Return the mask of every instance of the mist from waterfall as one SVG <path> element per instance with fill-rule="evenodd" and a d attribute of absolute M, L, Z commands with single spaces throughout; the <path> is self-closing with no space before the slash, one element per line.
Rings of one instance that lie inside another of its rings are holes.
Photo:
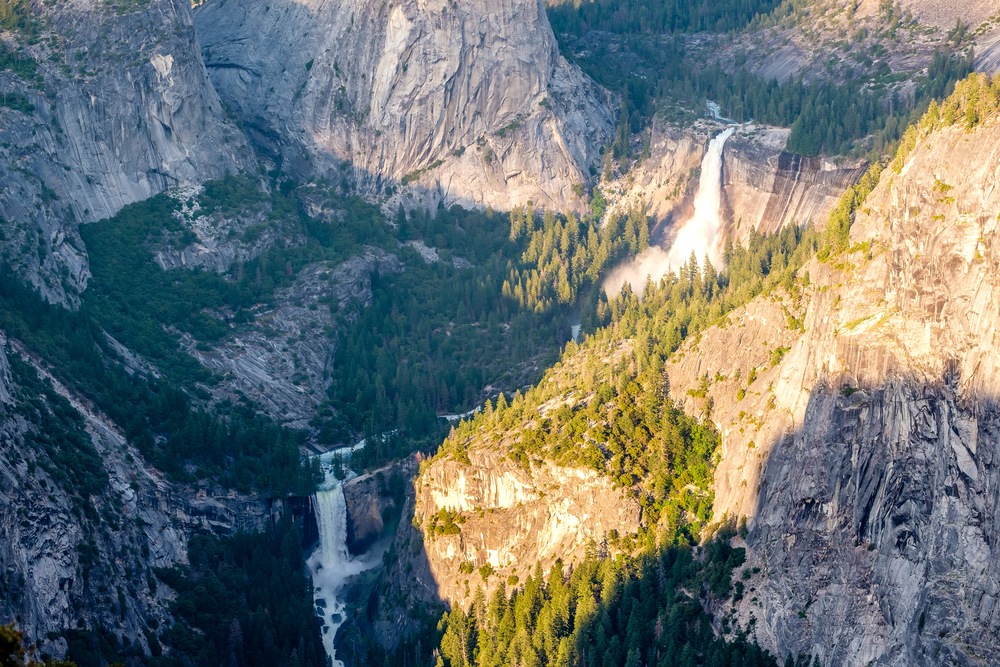
<path fill-rule="evenodd" d="M 335 473 L 337 469 L 347 471 L 346 480 L 354 475 L 343 465 L 353 451 L 364 443 L 355 446 L 325 453 L 319 457 L 325 480 L 313 497 L 313 504 L 320 540 L 319 545 L 307 561 L 313 580 L 316 611 L 323 621 L 323 640 L 327 655 L 331 658 L 333 667 L 343 667 L 343 663 L 336 659 L 334 644 L 336 632 L 344 621 L 346 605 L 338 596 L 348 578 L 372 567 L 379 561 L 378 556 L 371 560 L 352 557 L 347 549 L 347 517 L 343 481 L 338 479 Z"/>
<path fill-rule="evenodd" d="M 721 215 L 723 148 L 735 128 L 728 128 L 711 140 L 702 163 L 700 179 L 694 202 L 694 212 L 691 218 L 681 225 L 669 249 L 651 246 L 636 257 L 615 268 L 604 281 L 603 285 L 608 296 L 618 295 L 625 283 L 629 283 L 634 291 L 642 292 L 648 278 L 656 282 L 670 271 L 675 270 L 688 260 L 693 250 L 700 264 L 706 255 L 717 268 L 721 265 L 722 259 L 720 231 L 722 227 Z"/>

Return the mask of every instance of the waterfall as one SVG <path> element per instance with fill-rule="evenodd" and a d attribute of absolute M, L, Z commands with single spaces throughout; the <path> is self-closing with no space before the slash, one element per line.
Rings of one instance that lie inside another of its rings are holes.
<path fill-rule="evenodd" d="M 336 659 L 334 644 L 336 632 L 345 620 L 345 603 L 338 596 L 348 578 L 370 568 L 378 561 L 352 557 L 347 548 L 347 512 L 342 480 L 337 479 L 335 472 L 338 468 L 346 470 L 348 478 L 353 474 L 343 466 L 343 460 L 355 449 L 364 444 L 360 443 L 354 447 L 329 452 L 319 457 L 325 480 L 312 499 L 320 539 L 319 545 L 307 561 L 314 585 L 314 600 L 317 615 L 323 620 L 323 643 L 333 667 L 343 667 L 343 663 Z"/>
<path fill-rule="evenodd" d="M 669 271 L 680 267 L 694 251 L 700 264 L 707 254 L 714 265 L 718 268 L 722 261 L 720 232 L 722 225 L 720 213 L 722 192 L 722 156 L 725 143 L 734 132 L 734 128 L 728 128 L 711 140 L 702 163 L 700 179 L 694 202 L 694 212 L 691 218 L 681 225 L 669 250 L 653 245 L 633 259 L 614 269 L 605 280 L 603 286 L 608 295 L 617 295 L 625 283 L 629 283 L 634 291 L 641 292 L 644 288 L 647 278 L 657 281 Z"/>
<path fill-rule="evenodd" d="M 314 497 L 315 510 L 320 542 L 321 565 L 325 568 L 337 568 L 349 562 L 350 558 L 346 544 L 346 504 L 342 486 L 338 483 L 333 489 L 317 492 Z"/>
<path fill-rule="evenodd" d="M 694 214 L 680 229 L 668 254 L 668 262 L 671 267 L 678 267 L 688 260 L 693 250 L 701 263 L 706 253 L 714 265 L 719 266 L 722 260 L 719 245 L 719 233 L 721 226 L 721 218 L 720 213 L 722 189 L 722 154 L 725 143 L 734 132 L 734 128 L 729 128 L 711 140 L 703 160 L 699 184 L 694 203 Z"/>

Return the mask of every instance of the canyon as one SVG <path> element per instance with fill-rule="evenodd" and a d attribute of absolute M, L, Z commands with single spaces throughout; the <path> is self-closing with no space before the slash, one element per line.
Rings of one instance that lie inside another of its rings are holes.
<path fill-rule="evenodd" d="M 328 193 L 377 205 L 394 233 L 416 212 L 462 207 L 502 213 L 519 206 L 586 215 L 599 190 L 610 215 L 645 209 L 651 243 L 666 253 L 697 208 L 706 164 L 719 181 L 711 196 L 718 231 L 740 243 L 793 226 L 818 227 L 871 166 L 865 157 L 804 157 L 785 150 L 790 130 L 708 117 L 681 124 L 650 116 L 647 153 L 607 179 L 599 176 L 617 129 L 620 95 L 599 86 L 560 48 L 541 2 L 427 2 L 211 0 L 193 8 L 176 0 L 153 0 L 135 5 L 78 1 L 36 6 L 40 40 L 3 32 L 3 46 L 33 58 L 38 76 L 0 70 L 0 243 L 6 267 L 50 303 L 78 309 L 92 275 L 80 229 L 161 192 L 178 201 L 185 242 L 149 248 L 160 269 L 210 272 L 233 284 L 245 265 L 274 248 L 304 248 L 309 240 L 265 205 L 234 215 L 201 215 L 195 202 L 203 183 L 240 173 L 288 194 L 308 217 L 333 228 L 346 218 Z M 847 251 L 809 260 L 791 283 L 754 298 L 683 343 L 663 366 L 669 395 L 687 414 L 711 422 L 721 435 L 712 488 L 714 529 L 726 522 L 743 529 L 731 541 L 746 552 L 745 596 L 732 602 L 732 620 L 776 656 L 809 655 L 832 667 L 994 663 L 1000 659 L 997 450 L 1000 349 L 997 340 L 1000 124 L 993 118 L 972 129 L 954 126 L 923 135 L 901 163 L 889 166 L 854 218 Z M 283 513 L 305 517 L 307 546 L 320 545 L 309 565 L 321 591 L 328 655 L 340 650 L 340 623 L 390 649 L 423 628 L 430 613 L 470 608 L 479 588 L 488 596 L 515 588 L 540 566 L 576 566 L 588 556 L 634 556 L 629 537 L 649 527 L 639 488 L 585 467 L 508 455 L 517 430 L 477 438 L 465 452 L 411 455 L 342 482 L 329 472 L 316 496 L 272 498 L 203 482 L 172 481 L 148 462 L 117 424 L 15 337 L 0 334 L 0 620 L 16 622 L 45 655 L 65 656 L 67 628 L 110 627 L 150 655 L 156 627 L 171 623 L 174 593 L 152 570 L 186 562 L 189 538 L 268 530 Z M 196 409 L 246 402 L 277 423 L 304 432 L 303 456 L 323 451 L 316 419 L 326 406 L 339 332 L 354 323 L 382 278 L 409 277 L 404 252 L 464 270 L 472 262 L 403 236 L 389 249 L 366 244 L 338 261 L 310 261 L 251 311 L 252 321 L 210 345 L 176 329 L 177 346 L 211 373 Z M 74 496 L 29 444 L 38 433 L 26 371 L 69 403 L 94 449 L 108 486 L 91 497 Z M 908 0 L 904 8 L 942 30 L 963 16 L 988 25 L 988 2 L 961 8 Z M 130 375 L 160 378 L 156 362 L 104 332 L 100 334 Z M 984 28 L 975 67 L 989 70 L 997 60 L 998 31 Z M 762 67 L 782 76 L 800 67 L 794 44 Z M 556 372 L 572 382 L 572 351 Z M 540 407 L 539 422 L 573 397 Z M 875 16 L 880 8 L 865 0 L 857 16 Z M 236 311 L 211 314 L 228 325 Z"/>

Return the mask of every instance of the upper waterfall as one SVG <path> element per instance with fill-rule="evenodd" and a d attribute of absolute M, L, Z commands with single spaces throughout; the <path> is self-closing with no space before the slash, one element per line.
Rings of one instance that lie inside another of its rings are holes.
<path fill-rule="evenodd" d="M 618 294 L 626 282 L 635 290 L 641 292 L 648 277 L 656 282 L 669 271 L 678 269 L 694 253 L 700 262 L 707 255 L 714 265 L 719 266 L 722 260 L 720 231 L 722 227 L 721 217 L 723 150 L 726 142 L 736 129 L 730 127 L 711 140 L 702 162 L 700 179 L 694 202 L 694 213 L 679 229 L 669 250 L 656 246 L 651 246 L 636 257 L 615 268 L 604 281 L 604 290 L 611 296 Z"/>
<path fill-rule="evenodd" d="M 667 256 L 668 265 L 673 268 L 680 267 L 694 252 L 700 261 L 707 254 L 713 264 L 717 266 L 722 262 L 722 255 L 719 242 L 719 232 L 722 226 L 721 213 L 723 151 L 725 143 L 734 132 L 734 128 L 730 127 L 711 140 L 702 163 L 700 180 L 694 203 L 694 214 L 680 229 Z"/>

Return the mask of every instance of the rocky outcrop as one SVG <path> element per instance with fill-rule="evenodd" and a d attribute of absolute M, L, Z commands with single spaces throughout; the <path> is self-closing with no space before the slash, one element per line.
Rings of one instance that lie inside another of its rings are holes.
<path fill-rule="evenodd" d="M 417 472 L 417 459 L 412 456 L 403 460 L 348 480 L 343 486 L 345 500 L 347 524 L 347 545 L 350 552 L 355 555 L 363 553 L 377 541 L 391 536 L 401 515 L 405 501 L 406 486 L 410 485 Z"/>
<path fill-rule="evenodd" d="M 724 208 L 733 224 L 734 236 L 743 242 L 752 228 L 761 233 L 772 233 L 790 224 L 804 225 L 810 223 L 822 226 L 844 191 L 859 180 L 867 168 L 866 161 L 837 163 L 821 158 L 812 158 L 791 154 L 784 150 L 789 130 L 752 127 L 738 133 L 727 142 L 723 158 Z"/>
<path fill-rule="evenodd" d="M 23 36 L 7 33 L 2 36 L 7 48 L 37 63 L 36 75 L 16 74 L 11 70 L 0 72 L 0 90 L 7 96 L 17 93 L 31 106 L 0 106 L 0 208 L 3 212 L 3 245 L 11 250 L 10 260 L 49 300 L 76 302 L 76 294 L 85 287 L 89 275 L 84 247 L 74 226 L 108 217 L 126 204 L 146 198 L 181 182 L 218 178 L 251 165 L 250 156 L 241 131 L 225 114 L 202 63 L 188 4 L 175 0 L 152 0 L 148 3 L 126 4 L 78 2 L 34 5 L 41 40 L 27 46 Z"/>
<path fill-rule="evenodd" d="M 743 622 L 756 618 L 757 637 L 776 654 L 815 654 L 824 665 L 869 665 L 994 664 L 1000 657 L 1000 620 L 995 603 L 1000 592 L 997 503 L 1000 478 L 994 463 L 1000 451 L 1000 343 L 997 338 L 1000 229 L 997 157 L 1000 153 L 1000 127 L 994 120 L 970 133 L 955 127 L 921 138 L 899 173 L 887 169 L 852 226 L 853 253 L 807 266 L 810 284 L 798 287 L 802 300 L 783 292 L 763 297 L 687 346 L 667 369 L 677 395 L 705 373 L 727 376 L 712 384 L 713 416 L 723 434 L 723 456 L 716 472 L 716 512 L 749 517 L 748 564 L 762 570 L 747 582 L 748 593 L 738 608 Z M 789 329 L 785 309 L 803 321 L 804 331 Z M 747 366 L 761 369 L 748 388 Z"/>
<path fill-rule="evenodd" d="M 622 213 L 635 206 L 645 206 L 648 214 L 655 219 L 654 237 L 658 235 L 675 220 L 679 220 L 690 213 L 700 168 L 706 148 L 713 132 L 722 126 L 713 124 L 682 130 L 670 125 L 655 123 L 650 131 L 649 156 L 634 165 L 625 177 L 601 184 L 602 193 L 610 200 L 609 213 Z"/>
<path fill-rule="evenodd" d="M 276 291 L 272 303 L 253 308 L 253 320 L 209 350 L 200 349 L 192 337 L 185 333 L 182 342 L 189 353 L 223 379 L 211 389 L 216 400 L 237 399 L 240 393 L 251 398 L 278 421 L 293 428 L 307 428 L 330 384 L 335 347 L 335 331 L 339 324 L 357 316 L 356 309 L 372 304 L 371 274 L 386 275 L 402 271 L 404 267 L 396 256 L 371 246 L 365 252 L 342 263 L 322 262 L 308 265 L 298 272 L 294 284 Z M 235 313 L 218 313 L 218 317 L 233 320 Z"/>
<path fill-rule="evenodd" d="M 723 219 L 733 237 L 744 243 L 752 228 L 761 233 L 772 233 L 789 224 L 823 224 L 845 189 L 858 181 L 868 165 L 864 162 L 836 162 L 790 154 L 784 150 L 789 130 L 750 124 L 738 126 L 735 134 L 726 142 L 723 153 Z M 725 126 L 705 120 L 684 131 L 672 126 L 655 124 L 651 131 L 649 156 L 636 164 L 626 176 L 602 187 L 612 202 L 610 212 L 622 212 L 633 206 L 644 206 L 654 221 L 653 241 L 661 243 L 669 239 L 675 224 L 690 218 L 705 149 L 711 137 Z"/>
<path fill-rule="evenodd" d="M 230 216 L 217 211 L 205 216 L 196 197 L 205 190 L 201 185 L 187 184 L 167 191 L 169 195 L 180 203 L 180 209 L 173 214 L 183 226 L 194 234 L 196 242 L 181 248 L 167 242 L 154 250 L 154 260 L 165 272 L 175 268 L 200 269 L 226 274 L 236 265 L 250 261 L 277 244 L 288 247 L 307 243 L 304 235 L 288 228 L 288 219 L 282 216 L 272 220 L 272 204 L 267 201 L 257 202 Z"/>
<path fill-rule="evenodd" d="M 380 574 L 377 590 L 371 591 L 366 611 L 349 619 L 349 629 L 338 634 L 338 641 L 348 642 L 352 632 L 361 631 L 391 649 L 403 638 L 424 627 L 427 614 L 436 614 L 444 606 L 468 606 L 480 586 L 489 595 L 498 585 L 510 586 L 513 577 L 523 583 L 539 561 L 547 570 L 557 558 L 568 566 L 582 559 L 588 550 L 608 549 L 605 538 L 615 530 L 625 534 L 639 529 L 640 505 L 626 490 L 614 487 L 611 480 L 590 470 L 574 469 L 537 461 L 524 468 L 489 447 L 469 448 L 467 462 L 441 456 L 420 466 L 422 471 L 412 484 L 407 483 L 401 521 L 385 561 L 390 565 Z M 353 654 L 354 649 L 345 647 L 345 654 Z"/>
<path fill-rule="evenodd" d="M 600 549 L 611 530 L 626 534 L 638 530 L 640 514 L 639 502 L 624 489 L 615 488 L 612 480 L 591 470 L 565 467 L 535 460 L 526 469 L 493 448 L 470 448 L 468 463 L 449 458 L 438 458 L 417 478 L 414 522 L 422 528 L 424 549 L 438 598 L 462 606 L 468 606 L 477 587 L 481 585 L 488 593 L 512 576 L 523 582 L 539 561 L 546 570 L 558 558 L 568 565 L 583 559 L 588 549 Z"/>
<path fill-rule="evenodd" d="M 427 4 L 409 0 L 391 6 L 369 0 L 294 3 L 259 0 L 231 0 L 203 4 L 194 11 L 206 63 L 220 95 L 235 109 L 262 148 L 281 158 L 289 174 L 325 176 L 336 184 L 346 177 L 366 196 L 374 196 L 389 186 L 403 185 L 388 207 L 434 206 L 438 201 L 505 210 L 532 200 L 536 206 L 582 207 L 572 187 L 586 181 L 599 149 L 611 134 L 614 114 L 607 95 L 561 56 L 540 1 L 520 0 L 511 4 L 465 0 Z"/>

